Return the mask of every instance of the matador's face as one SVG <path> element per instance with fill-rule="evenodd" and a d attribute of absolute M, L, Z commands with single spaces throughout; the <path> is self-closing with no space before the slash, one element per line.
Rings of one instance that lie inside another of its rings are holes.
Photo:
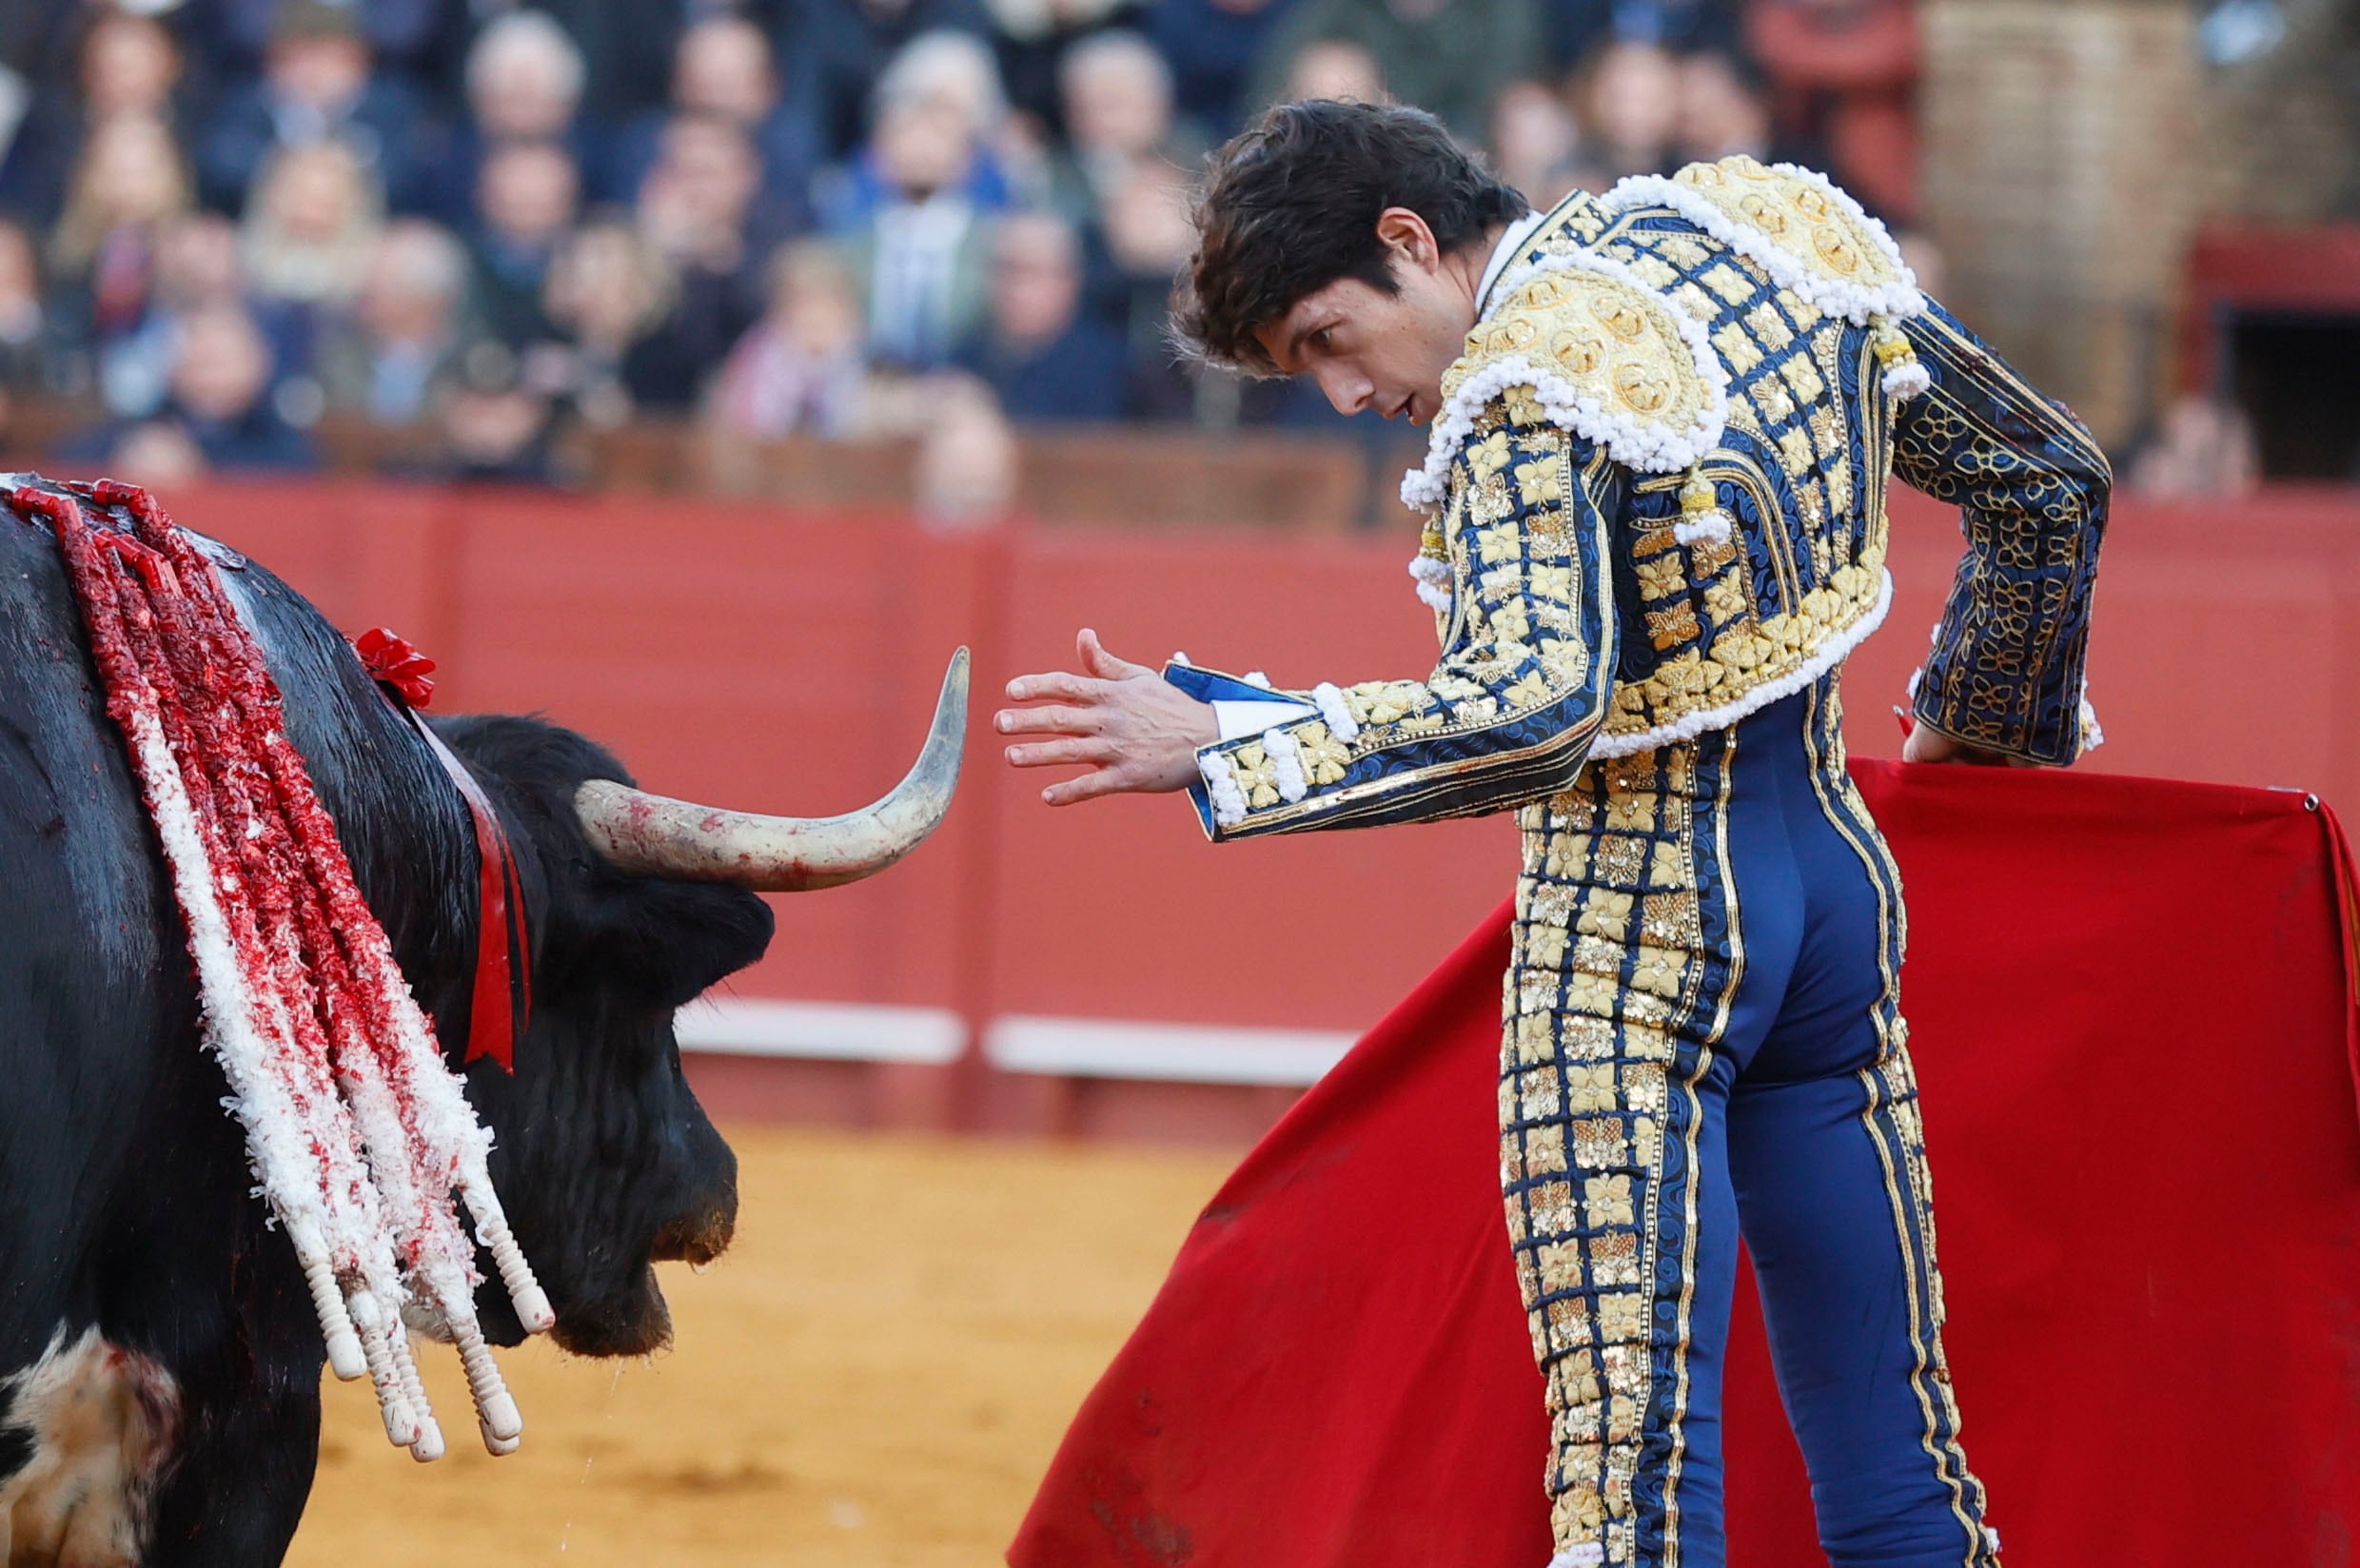
<path fill-rule="evenodd" d="M 1440 406 L 1442 377 L 1462 352 L 1476 319 L 1475 294 L 1488 247 L 1443 253 L 1421 217 L 1404 208 L 1388 208 L 1379 219 L 1378 236 L 1385 245 L 1395 291 L 1388 293 L 1357 277 L 1341 277 L 1299 300 L 1281 319 L 1256 330 L 1256 336 L 1275 365 L 1285 374 L 1312 376 L 1336 410 L 1348 416 L 1368 410 L 1424 424 Z"/>

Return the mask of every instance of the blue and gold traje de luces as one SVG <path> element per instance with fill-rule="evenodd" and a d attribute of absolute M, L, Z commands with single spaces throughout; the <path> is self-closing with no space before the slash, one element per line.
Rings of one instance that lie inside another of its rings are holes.
<path fill-rule="evenodd" d="M 1209 701 L 1286 700 L 1269 727 L 1203 749 L 1194 803 L 1214 839 L 1516 810 L 1523 844 L 1512 961 L 1504 994 L 1500 1154 L 1511 1245 L 1549 1404 L 1555 1568 L 1711 1568 L 1720 1562 L 1718 1378 L 1740 1208 L 1773 1310 L 1772 1337 L 1818 1494 L 1823 1541 L 1837 1564 L 1995 1564 L 1996 1541 L 1956 1435 L 1924 1149 L 1898 992 L 1904 927 L 1898 874 L 1843 769 L 1837 667 L 1889 606 L 1884 494 L 1889 474 L 1959 506 L 1967 548 L 1913 699 L 1918 721 L 1976 748 L 2062 765 L 2095 741 L 2082 691 L 2088 609 L 2111 478 L 2094 441 L 1918 290 L 1884 231 L 1819 175 L 1734 159 L 1567 200 L 1520 243 L 1445 381 L 1428 460 L 1403 487 L 1432 517 L 1414 574 L 1436 613 L 1443 654 L 1427 676 L 1278 692 L 1178 663 L 1166 677 Z M 1875 1332 L 1827 1329 L 1831 1296 L 1877 1315 Z"/>

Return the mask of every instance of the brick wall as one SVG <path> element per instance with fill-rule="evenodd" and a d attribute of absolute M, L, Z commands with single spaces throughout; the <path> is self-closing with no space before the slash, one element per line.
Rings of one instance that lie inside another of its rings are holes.
<path fill-rule="evenodd" d="M 2044 388 L 2073 403 L 2107 443 L 2118 447 L 2144 422 L 2170 363 L 2170 331 L 2197 196 L 2189 175 L 2200 134 L 2200 79 L 2190 8 L 2178 4 L 2058 3 L 2055 0 L 1934 0 L 1926 7 L 1925 185 L 1931 230 L 1944 252 L 1949 302 Z"/>

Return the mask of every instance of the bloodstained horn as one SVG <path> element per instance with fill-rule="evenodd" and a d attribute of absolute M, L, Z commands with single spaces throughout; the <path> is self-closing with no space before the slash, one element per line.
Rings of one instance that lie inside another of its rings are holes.
<path fill-rule="evenodd" d="M 970 655 L 962 646 L 950 662 L 926 744 L 909 774 L 884 797 L 857 811 L 824 818 L 776 816 L 724 810 L 652 794 L 608 780 L 587 780 L 576 794 L 576 810 L 590 843 L 610 864 L 626 872 L 683 880 L 732 883 L 753 891 L 813 891 L 858 880 L 887 869 L 929 836 L 946 813 L 958 779 L 966 728 Z"/>

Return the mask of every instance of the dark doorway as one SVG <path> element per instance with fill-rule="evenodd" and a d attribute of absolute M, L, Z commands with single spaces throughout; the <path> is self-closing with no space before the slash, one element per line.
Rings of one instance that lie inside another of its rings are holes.
<path fill-rule="evenodd" d="M 2270 480 L 2360 480 L 2360 316 L 2242 311 L 2231 319 L 2229 339 L 2232 396 L 2252 420 L 2258 441 L 2261 475 Z"/>

